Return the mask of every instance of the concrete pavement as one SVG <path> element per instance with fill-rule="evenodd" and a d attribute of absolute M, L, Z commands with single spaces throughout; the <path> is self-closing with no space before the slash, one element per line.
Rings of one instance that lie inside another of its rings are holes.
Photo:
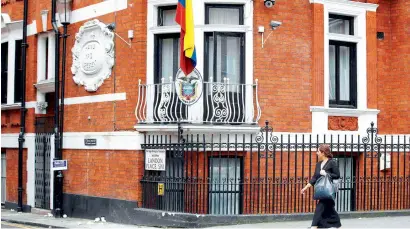
<path fill-rule="evenodd" d="M 96 222 L 93 220 L 74 218 L 60 218 L 58 219 L 44 215 L 32 213 L 20 213 L 2 208 L 1 213 L 1 220 L 4 222 L 28 225 L 30 226 L 26 228 L 39 227 L 44 228 L 120 228 L 124 229 L 131 228 L 155 228 L 153 227 L 149 227 L 133 225 L 111 223 L 109 222 Z M 342 219 L 342 228 L 410 228 L 410 215 L 408 216 L 380 217 L 374 218 L 360 218 Z M 298 228 L 305 229 L 310 226 L 311 221 L 285 221 L 283 222 L 277 222 L 253 224 L 209 227 L 209 228 L 226 229 L 233 228 L 237 229 L 242 228 Z"/>
<path fill-rule="evenodd" d="M 56 218 L 45 215 L 36 214 L 32 213 L 19 213 L 6 209 L 1 209 L 1 220 L 5 222 L 21 224 L 37 227 L 44 228 L 96 228 L 120 228 L 124 229 L 131 228 L 150 228 L 155 229 L 152 227 L 143 227 L 135 225 L 118 224 L 107 222 L 95 222 L 95 220 L 82 219 L 76 218 Z"/>
<path fill-rule="evenodd" d="M 400 216 L 398 217 L 390 217 L 368 218 L 361 218 L 345 219 L 341 219 L 342 224 L 342 228 L 362 228 L 360 229 L 367 228 L 410 228 L 410 216 Z M 214 229 L 219 228 L 217 229 L 222 229 L 237 228 L 235 229 L 244 228 L 295 228 L 306 229 L 311 225 L 311 221 L 289 221 L 285 222 L 262 223 L 258 224 L 249 224 L 229 226 L 225 226 L 209 227 Z"/>

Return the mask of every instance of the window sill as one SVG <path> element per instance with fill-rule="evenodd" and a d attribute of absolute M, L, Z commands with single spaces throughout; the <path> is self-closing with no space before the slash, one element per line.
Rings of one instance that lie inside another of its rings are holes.
<path fill-rule="evenodd" d="M 326 113 L 330 115 L 337 116 L 345 116 L 358 117 L 362 115 L 368 115 L 366 114 L 373 115 L 377 115 L 380 111 L 381 110 L 373 109 L 361 109 L 341 108 L 328 108 L 316 106 L 311 106 L 310 109 L 311 112 L 319 112 Z"/>
<path fill-rule="evenodd" d="M 52 78 L 50 79 L 41 81 L 34 85 L 41 93 L 45 93 L 54 92 L 55 90 L 55 83 L 54 78 Z"/>
<path fill-rule="evenodd" d="M 1 106 L 1 110 L 11 110 L 20 109 L 21 107 L 21 103 L 16 103 L 12 104 L 2 104 Z"/>
<path fill-rule="evenodd" d="M 357 107 L 352 105 L 342 105 L 334 104 L 330 104 L 329 106 L 330 108 L 341 109 L 357 109 Z"/>

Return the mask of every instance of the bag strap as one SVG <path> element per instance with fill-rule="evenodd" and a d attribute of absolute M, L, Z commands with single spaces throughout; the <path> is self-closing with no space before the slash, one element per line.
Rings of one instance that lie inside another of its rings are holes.
<path fill-rule="evenodd" d="M 331 160 L 332 160 L 334 159 L 329 159 L 325 164 L 322 169 L 325 170 L 326 166 L 327 167 Z"/>

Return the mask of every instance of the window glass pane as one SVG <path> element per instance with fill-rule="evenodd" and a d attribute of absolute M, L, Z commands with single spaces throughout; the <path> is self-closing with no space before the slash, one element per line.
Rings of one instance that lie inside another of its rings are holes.
<path fill-rule="evenodd" d="M 23 101 L 22 100 L 22 50 L 21 43 L 22 45 L 22 40 L 18 40 L 16 41 L 15 50 L 15 87 L 14 96 L 15 94 L 14 101 L 15 103 Z"/>
<path fill-rule="evenodd" d="M 7 42 L 1 44 L 1 102 L 2 104 L 6 104 L 7 102 L 7 81 L 8 83 L 7 76 L 8 57 L 8 44 Z"/>
<path fill-rule="evenodd" d="M 329 88 L 329 96 L 330 100 L 336 100 L 336 67 L 335 63 L 336 59 L 335 46 L 333 45 L 329 45 L 329 77 L 330 81 Z"/>
<path fill-rule="evenodd" d="M 160 71 L 158 75 L 159 77 L 158 82 L 161 82 L 161 79 L 164 78 L 164 82 L 170 82 L 170 77 L 174 78 L 177 70 L 179 66 L 179 55 L 180 51 L 179 46 L 179 38 L 161 38 L 159 44 L 160 42 L 160 65 L 159 67 Z"/>
<path fill-rule="evenodd" d="M 353 35 L 350 30 L 350 23 L 351 21 L 347 19 L 336 18 L 332 18 L 330 15 L 329 20 L 329 33 L 333 33 L 349 35 Z"/>
<path fill-rule="evenodd" d="M 159 12 L 159 18 L 158 25 L 161 26 L 168 26 L 177 25 L 176 20 L 175 22 L 176 11 L 176 7 L 175 9 L 171 8 L 173 9 L 160 9 Z"/>
<path fill-rule="evenodd" d="M 238 214 L 239 212 L 240 195 L 239 194 L 240 190 L 239 183 L 241 171 L 241 164 L 239 158 L 210 158 L 210 174 L 212 185 L 210 189 L 211 194 L 210 198 L 211 214 L 217 214 L 221 215 L 228 214 Z"/>
<path fill-rule="evenodd" d="M 340 93 L 339 96 L 340 100 L 347 101 L 351 100 L 350 99 L 350 89 L 349 91 L 350 85 L 350 48 L 345 46 L 340 46 L 340 53 L 339 62 L 340 60 L 339 67 L 339 75 L 340 73 L 339 80 Z"/>
<path fill-rule="evenodd" d="M 229 78 L 229 82 L 233 84 L 239 84 L 241 79 L 240 78 L 240 58 L 241 46 L 240 42 L 241 38 L 232 36 L 217 35 L 216 60 L 216 74 L 213 78 L 215 82 L 224 82 L 224 77 Z M 213 52 L 214 46 L 213 37 L 210 37 L 209 42 L 209 71 L 213 77 L 214 56 Z"/>
<path fill-rule="evenodd" d="M 161 65 L 160 80 L 165 77 L 165 82 L 169 82 L 169 77 L 172 77 L 174 72 L 173 71 L 173 62 L 176 57 L 174 54 L 173 45 L 173 41 L 172 37 L 167 39 L 163 39 L 162 41 L 161 54 Z"/>
<path fill-rule="evenodd" d="M 208 16 L 209 20 L 209 24 L 222 24 L 239 25 L 241 24 L 240 19 L 240 12 L 239 8 L 222 8 L 210 7 L 209 10 L 209 14 Z"/>
<path fill-rule="evenodd" d="M 214 38 L 213 36 L 209 36 L 208 39 L 208 57 L 207 55 L 208 61 L 208 80 L 211 79 L 215 79 L 214 74 L 213 65 L 214 67 Z"/>

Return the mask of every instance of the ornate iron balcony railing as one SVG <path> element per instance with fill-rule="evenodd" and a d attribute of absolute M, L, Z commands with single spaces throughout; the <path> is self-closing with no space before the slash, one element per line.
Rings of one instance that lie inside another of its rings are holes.
<path fill-rule="evenodd" d="M 138 98 L 135 113 L 138 123 L 142 124 L 147 123 L 175 123 L 177 122 L 217 124 L 256 124 L 261 116 L 261 111 L 258 99 L 258 81 L 252 84 L 235 84 L 229 83 L 229 79 L 225 78 L 223 82 L 203 82 L 203 90 L 202 95 L 196 104 L 188 106 L 182 103 L 179 99 L 175 91 L 175 83 L 171 77 L 168 83 L 163 78 L 161 83 L 155 84 L 142 84 L 140 79 L 139 84 Z"/>

